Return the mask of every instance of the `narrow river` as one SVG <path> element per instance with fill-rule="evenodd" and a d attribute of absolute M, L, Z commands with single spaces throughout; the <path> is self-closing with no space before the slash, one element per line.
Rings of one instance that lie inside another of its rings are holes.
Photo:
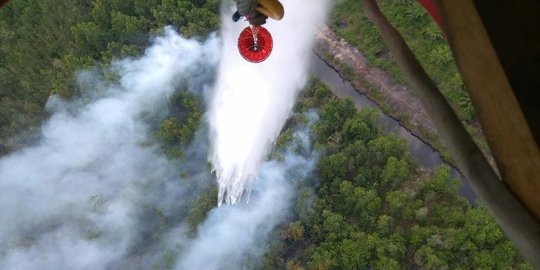
<path fill-rule="evenodd" d="M 428 169 L 432 170 L 437 166 L 441 164 L 447 164 L 436 150 L 412 134 L 395 120 L 384 114 L 377 104 L 368 99 L 365 95 L 358 92 L 349 82 L 342 79 L 336 71 L 329 66 L 315 54 L 313 54 L 311 66 L 311 71 L 324 83 L 330 87 L 335 95 L 341 98 L 349 97 L 353 100 L 357 108 L 364 108 L 366 107 L 376 109 L 382 113 L 379 121 L 382 126 L 385 126 L 388 132 L 396 132 L 400 137 L 405 138 L 412 156 L 419 161 L 422 166 Z M 461 185 L 459 191 L 460 195 L 466 198 L 470 203 L 475 204 L 476 196 L 471 187 L 469 182 L 453 167 L 451 167 L 452 177 L 461 179 Z"/>

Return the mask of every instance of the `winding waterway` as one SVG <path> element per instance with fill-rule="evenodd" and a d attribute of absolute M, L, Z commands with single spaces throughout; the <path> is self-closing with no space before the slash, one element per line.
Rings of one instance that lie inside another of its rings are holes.
<path fill-rule="evenodd" d="M 449 164 L 443 160 L 439 153 L 432 147 L 415 136 L 394 119 L 384 114 L 378 105 L 359 92 L 347 81 L 341 78 L 339 74 L 326 63 L 322 60 L 314 53 L 311 62 L 311 71 L 324 83 L 330 87 L 335 95 L 341 98 L 351 98 L 358 109 L 363 108 L 372 108 L 380 111 L 381 116 L 379 122 L 383 126 L 385 126 L 388 132 L 395 132 L 401 137 L 406 139 L 411 155 L 426 169 L 432 170 L 437 166 L 441 164 Z M 476 196 L 468 180 L 461 175 L 457 169 L 451 166 L 452 177 L 461 179 L 461 184 L 459 190 L 460 195 L 464 197 L 471 203 L 476 204 Z"/>

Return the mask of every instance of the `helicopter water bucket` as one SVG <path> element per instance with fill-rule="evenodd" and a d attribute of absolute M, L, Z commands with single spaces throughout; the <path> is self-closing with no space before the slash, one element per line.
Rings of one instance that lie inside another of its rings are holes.
<path fill-rule="evenodd" d="M 243 58 L 250 62 L 255 63 L 259 63 L 267 59 L 272 51 L 273 47 L 273 40 L 271 35 L 268 30 L 261 26 L 248 26 L 241 32 L 238 41 L 238 47 L 239 51 Z"/>

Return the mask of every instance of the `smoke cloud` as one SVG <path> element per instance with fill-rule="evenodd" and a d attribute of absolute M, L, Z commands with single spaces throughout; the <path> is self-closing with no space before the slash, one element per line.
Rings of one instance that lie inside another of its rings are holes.
<path fill-rule="evenodd" d="M 194 184 L 189 189 L 181 185 L 179 164 L 168 160 L 153 146 L 145 146 L 151 138 L 149 121 L 167 114 L 168 100 L 180 83 L 185 84 L 192 91 L 200 91 L 210 87 L 212 73 L 218 59 L 219 41 L 213 36 L 204 44 L 182 38 L 171 29 L 166 29 L 165 36 L 157 38 L 142 58 L 124 60 L 113 64 L 112 71 L 120 77 L 118 83 L 100 82 L 96 73 L 82 72 L 79 76 L 79 84 L 89 88 L 88 94 L 77 101 L 65 101 L 52 97 L 47 105 L 53 116 L 42 126 L 42 140 L 36 145 L 0 158 L 0 269 L 122 269 L 123 261 L 142 252 L 148 245 L 145 241 L 149 231 L 156 227 L 148 221 L 149 215 L 155 221 L 155 209 L 160 209 L 165 217 L 173 217 L 194 195 Z M 193 175 L 201 185 L 210 175 Z M 204 173 L 206 160 L 204 156 L 199 162 Z"/>
<path fill-rule="evenodd" d="M 219 194 L 218 202 L 237 203 L 247 189 L 249 193 L 252 181 L 256 178 L 259 166 L 281 130 L 291 111 L 298 93 L 305 83 L 309 66 L 309 58 L 314 41 L 314 32 L 324 23 L 328 4 L 328 0 L 298 0 L 294 1 L 282 1 L 285 11 L 284 19 L 278 22 L 270 20 L 264 26 L 272 33 L 275 48 L 269 58 L 262 63 L 253 64 L 246 61 L 238 54 L 236 46 L 238 35 L 248 23 L 233 23 L 229 16 L 234 12 L 228 9 L 222 17 L 222 50 L 215 90 L 210 107 L 209 116 L 212 153 L 210 158 L 218 176 Z"/>
<path fill-rule="evenodd" d="M 52 96 L 46 105 L 52 116 L 42 125 L 42 135 L 38 144 L 0 158 L 0 269 L 234 269 L 256 260 L 265 252 L 265 244 L 272 230 L 285 219 L 294 199 L 294 186 L 299 181 L 311 177 L 316 157 L 311 151 L 307 126 L 296 132 L 292 150 L 283 154 L 283 159 L 263 161 L 291 112 L 297 94 L 305 82 L 315 29 L 324 21 L 327 0 L 283 1 L 287 15 L 281 22 L 269 22 L 266 26 L 274 36 L 274 52 L 264 63 L 254 65 L 243 60 L 236 50 L 236 38 L 246 24 L 229 22 L 232 11 L 224 17 L 221 41 L 213 35 L 204 43 L 183 38 L 169 27 L 140 58 L 119 61 L 103 72 L 83 71 L 77 75 L 78 84 L 83 91 L 80 98 L 68 101 Z M 169 99 L 180 87 L 209 97 L 208 130 L 203 126 L 186 152 L 186 161 L 168 160 L 154 142 L 152 131 L 156 124 L 169 114 Z M 253 189 L 250 203 L 214 208 L 200 225 L 195 236 L 190 236 L 186 218 L 199 195 L 215 182 L 207 167 L 208 157 L 212 161 L 218 177 L 219 202 L 237 203 L 247 187 Z M 116 75 L 119 80 L 103 79 L 110 78 Z"/>

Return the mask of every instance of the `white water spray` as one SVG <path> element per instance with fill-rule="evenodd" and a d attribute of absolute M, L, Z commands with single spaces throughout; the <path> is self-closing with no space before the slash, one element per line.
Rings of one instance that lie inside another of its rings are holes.
<path fill-rule="evenodd" d="M 214 94 L 209 111 L 211 144 L 212 150 L 210 158 L 218 178 L 219 191 L 218 204 L 225 202 L 231 204 L 238 202 L 247 189 L 248 193 L 261 163 L 291 112 L 297 95 L 306 82 L 310 54 L 314 43 L 314 32 L 325 22 L 328 0 L 289 0 L 281 2 L 285 9 L 285 16 L 282 21 L 277 22 L 270 19 L 265 26 L 272 34 L 274 41 L 274 50 L 268 59 L 262 63 L 255 64 L 245 61 L 238 52 L 236 43 L 239 33 L 249 24 L 245 22 L 232 23 L 230 16 L 233 12 L 230 8 L 223 14 L 222 31 L 223 47 Z"/>

